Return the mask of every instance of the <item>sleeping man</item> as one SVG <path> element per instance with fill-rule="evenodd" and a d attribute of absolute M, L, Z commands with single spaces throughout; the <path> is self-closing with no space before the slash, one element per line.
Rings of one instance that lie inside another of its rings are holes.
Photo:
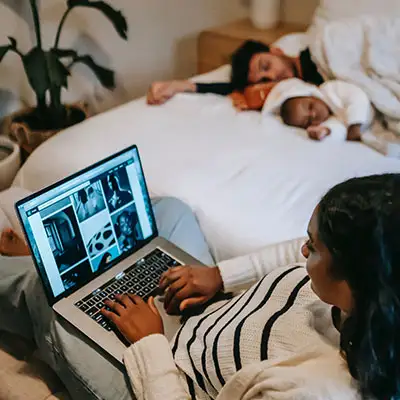
<path fill-rule="evenodd" d="M 231 63 L 232 67 L 231 81 L 223 83 L 197 83 L 187 80 L 159 82 L 154 82 L 149 89 L 147 97 L 148 104 L 153 105 L 161 105 L 179 93 L 212 93 L 226 96 L 236 92 L 241 92 L 249 85 L 261 82 L 275 82 L 296 77 L 310 83 L 318 85 L 323 83 L 323 78 L 318 72 L 316 66 L 312 60 L 309 49 L 302 51 L 298 57 L 292 57 L 288 56 L 279 48 L 267 46 L 266 44 L 256 41 L 248 40 L 232 55 Z"/>

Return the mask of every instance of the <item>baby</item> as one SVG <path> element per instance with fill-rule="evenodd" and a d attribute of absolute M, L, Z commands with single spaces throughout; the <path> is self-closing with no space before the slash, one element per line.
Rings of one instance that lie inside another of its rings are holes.
<path fill-rule="evenodd" d="M 315 140 L 322 140 L 330 135 L 340 140 L 359 141 L 363 132 L 370 126 L 374 118 L 374 110 L 366 94 L 358 86 L 342 81 L 329 81 L 318 87 L 306 83 L 296 79 L 279 84 L 267 99 L 266 108 L 280 106 L 280 113 L 283 120 L 287 125 L 303 128 L 307 130 L 309 137 Z M 281 90 L 285 91 L 282 97 Z M 277 95 L 274 99 L 275 91 Z"/>
<path fill-rule="evenodd" d="M 357 86 L 341 81 L 329 81 L 318 87 L 294 78 L 279 82 L 259 84 L 246 88 L 242 96 L 232 96 L 234 105 L 241 109 L 261 109 L 264 114 L 276 113 L 280 114 L 285 124 L 307 130 L 309 137 L 315 140 L 322 140 L 330 136 L 337 140 L 346 140 L 357 141 L 361 139 L 362 132 L 372 123 L 374 116 L 374 110 L 366 94 Z"/>

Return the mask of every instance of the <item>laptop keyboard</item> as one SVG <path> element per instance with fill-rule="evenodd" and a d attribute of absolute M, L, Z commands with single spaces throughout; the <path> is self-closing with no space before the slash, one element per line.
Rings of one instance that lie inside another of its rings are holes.
<path fill-rule="evenodd" d="M 105 307 L 104 301 L 107 299 L 114 300 L 117 294 L 123 295 L 127 293 L 134 294 L 142 298 L 146 301 L 157 288 L 161 275 L 170 268 L 181 265 L 180 263 L 165 253 L 161 250 L 157 248 L 123 272 L 109 281 L 101 287 L 75 304 L 78 308 L 90 317 L 106 330 L 110 331 L 113 329 L 109 321 L 101 315 L 101 309 Z"/>

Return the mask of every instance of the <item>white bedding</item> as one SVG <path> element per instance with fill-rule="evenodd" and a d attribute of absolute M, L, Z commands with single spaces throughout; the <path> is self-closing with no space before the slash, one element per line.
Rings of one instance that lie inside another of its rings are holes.
<path fill-rule="evenodd" d="M 137 100 L 64 131 L 44 144 L 34 152 L 20 171 L 14 184 L 32 190 L 37 190 L 136 142 L 141 154 L 148 185 L 153 196 L 175 196 L 187 202 L 196 213 L 217 261 L 255 251 L 265 245 L 305 235 L 309 216 L 321 196 L 333 185 L 350 177 L 387 172 L 400 172 L 400 161 L 385 157 L 365 146 L 357 143 L 315 143 L 303 137 L 300 131 L 284 126 L 274 117 L 261 117 L 260 113 L 252 112 L 238 114 L 233 109 L 228 99 L 212 95 L 181 95 L 162 107 L 148 107 L 143 99 Z M 205 76 L 202 80 L 218 80 L 228 75 L 228 69 L 224 68 Z"/>

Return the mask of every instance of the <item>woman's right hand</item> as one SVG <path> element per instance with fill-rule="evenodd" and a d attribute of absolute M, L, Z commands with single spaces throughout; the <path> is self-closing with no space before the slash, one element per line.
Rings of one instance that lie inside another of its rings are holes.
<path fill-rule="evenodd" d="M 159 286 L 165 292 L 164 307 L 168 314 L 174 314 L 179 311 L 182 312 L 188 308 L 203 304 L 210 300 L 219 292 L 223 289 L 223 282 L 218 267 L 201 267 L 183 266 L 170 269 L 162 275 Z"/>
<path fill-rule="evenodd" d="M 180 81 L 176 80 L 174 81 L 154 82 L 150 87 L 147 94 L 147 103 L 150 105 L 159 105 L 163 104 L 174 96 L 179 93 L 190 92 L 196 92 L 196 86 L 193 82 L 184 80 Z"/>

